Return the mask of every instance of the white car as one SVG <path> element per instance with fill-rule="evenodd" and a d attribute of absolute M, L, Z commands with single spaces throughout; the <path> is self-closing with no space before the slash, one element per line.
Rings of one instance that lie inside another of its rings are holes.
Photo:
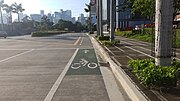
<path fill-rule="evenodd" d="M 0 31 L 0 37 L 2 37 L 6 38 L 7 37 L 7 33 L 4 31 Z"/>

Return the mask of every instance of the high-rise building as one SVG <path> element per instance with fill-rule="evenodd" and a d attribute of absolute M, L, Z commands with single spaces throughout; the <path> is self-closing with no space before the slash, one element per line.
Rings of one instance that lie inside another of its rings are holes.
<path fill-rule="evenodd" d="M 85 14 L 80 14 L 80 17 L 78 17 L 78 22 L 79 22 L 83 25 L 87 24 L 86 23 L 86 21 L 84 15 Z"/>
<path fill-rule="evenodd" d="M 32 20 L 39 22 L 41 21 L 41 15 L 39 14 L 31 14 L 30 16 Z"/>
<path fill-rule="evenodd" d="M 47 16 L 49 20 L 50 18 L 50 22 L 53 22 L 53 18 L 50 12 L 49 14 L 48 12 Z"/>
<path fill-rule="evenodd" d="M 74 23 L 76 23 L 76 18 L 74 17 L 72 17 L 72 21 L 71 19 L 72 23 L 76 24 Z"/>
<path fill-rule="evenodd" d="M 54 12 L 54 23 L 58 23 L 58 22 L 60 19 L 70 21 L 72 21 L 72 14 L 71 10 L 62 11 L 64 10 L 62 9 L 60 9 L 60 12 Z"/>
<path fill-rule="evenodd" d="M 41 17 L 45 15 L 44 12 L 44 10 L 40 10 L 40 13 Z"/>

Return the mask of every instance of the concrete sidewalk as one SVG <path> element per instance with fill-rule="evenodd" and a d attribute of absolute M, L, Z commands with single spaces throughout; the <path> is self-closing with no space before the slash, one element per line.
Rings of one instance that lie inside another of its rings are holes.
<path fill-rule="evenodd" d="M 122 68 L 119 68 L 123 65 L 116 63 L 118 62 L 113 61 L 113 60 L 106 50 L 105 49 L 105 48 L 101 46 L 99 42 L 94 38 L 96 36 L 94 35 L 89 35 L 89 36 L 94 47 L 98 53 L 104 60 L 104 62 L 105 60 L 107 64 L 108 62 L 113 73 L 117 80 L 122 86 L 132 101 L 150 101 L 150 100 L 137 86 L 125 72 Z"/>

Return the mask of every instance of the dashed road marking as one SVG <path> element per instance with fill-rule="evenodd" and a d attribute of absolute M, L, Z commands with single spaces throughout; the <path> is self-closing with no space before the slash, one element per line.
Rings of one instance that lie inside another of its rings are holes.
<path fill-rule="evenodd" d="M 13 56 L 7 58 L 2 60 L 0 60 L 0 63 L 11 59 L 25 54 L 31 52 L 35 50 L 33 49 L 26 51 Z"/>
<path fill-rule="evenodd" d="M 74 45 L 77 45 L 80 41 L 82 37 L 80 37 L 75 41 Z"/>

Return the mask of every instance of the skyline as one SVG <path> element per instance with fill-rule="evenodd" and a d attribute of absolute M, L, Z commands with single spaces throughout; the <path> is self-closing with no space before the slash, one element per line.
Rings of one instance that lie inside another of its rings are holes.
<path fill-rule="evenodd" d="M 88 14 L 84 12 L 84 10 L 85 6 L 86 8 L 85 3 L 89 3 L 90 0 L 76 0 L 76 1 L 72 3 L 72 0 L 65 0 L 67 1 L 59 0 L 31 0 L 32 1 L 26 0 L 4 0 L 4 3 L 10 5 L 15 2 L 19 4 L 20 3 L 22 3 L 22 7 L 26 10 L 22 13 L 25 14 L 27 14 L 29 16 L 31 14 L 40 14 L 40 10 L 44 10 L 46 15 L 48 13 L 52 13 L 52 14 L 56 11 L 60 11 L 60 9 L 67 10 L 71 10 L 72 12 L 72 17 L 76 17 L 77 18 L 82 12 L 84 15 Z M 16 19 L 17 18 L 17 14 L 13 14 L 13 19 Z"/>

